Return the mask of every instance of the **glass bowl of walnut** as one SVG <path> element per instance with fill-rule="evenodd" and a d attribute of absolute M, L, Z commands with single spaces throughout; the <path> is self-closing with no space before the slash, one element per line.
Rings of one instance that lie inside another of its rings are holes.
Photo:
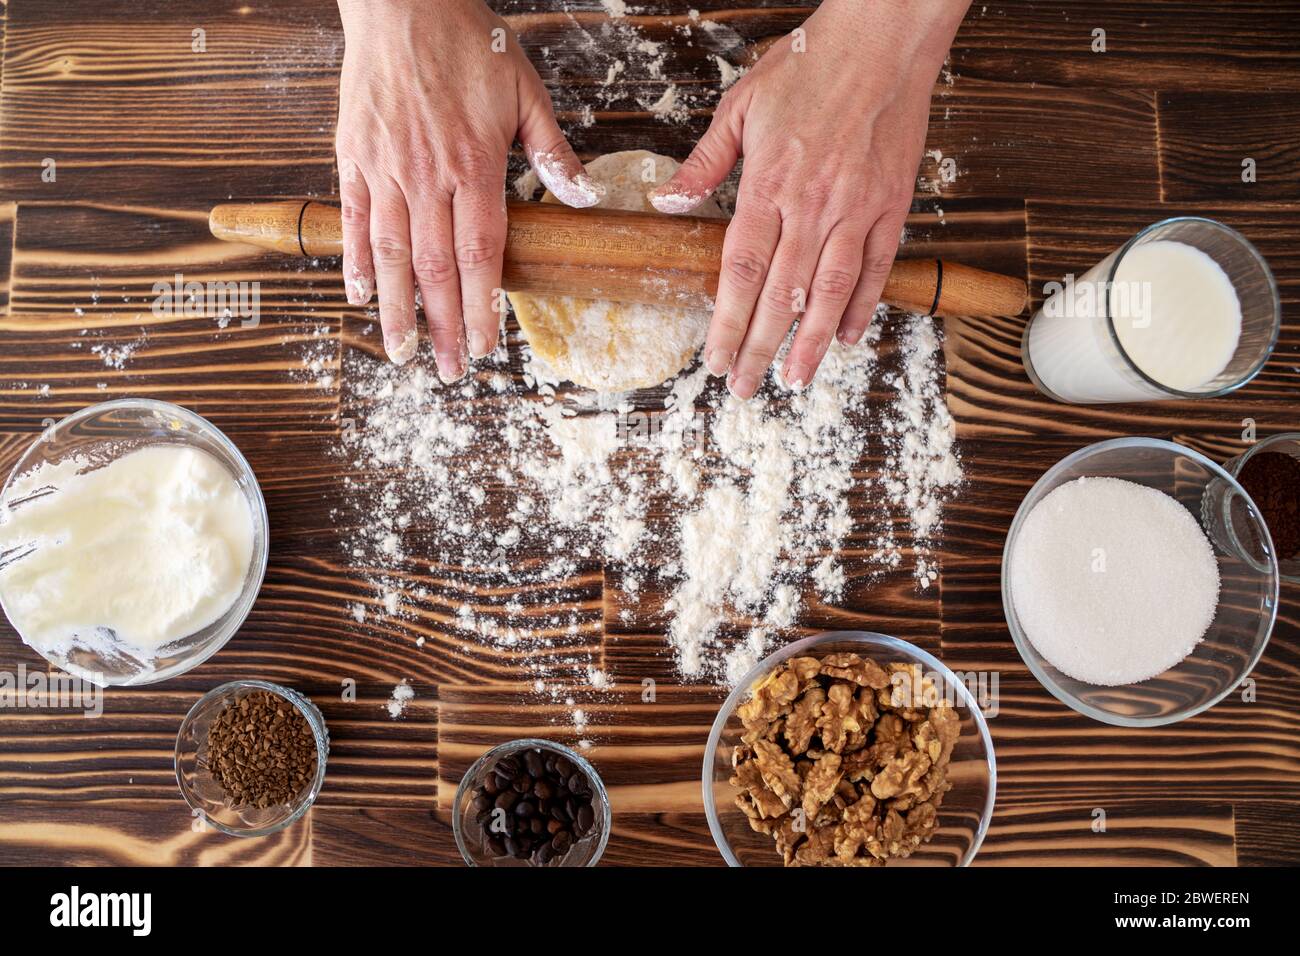
<path fill-rule="evenodd" d="M 995 799 L 996 769 L 992 743 L 981 706 L 995 713 L 997 687 L 990 674 L 956 675 L 933 655 L 905 641 L 872 632 L 828 632 L 787 645 L 751 669 L 724 703 L 712 728 L 704 758 L 703 795 L 710 831 L 730 866 L 869 866 L 896 865 L 965 866 L 975 857 L 988 828 Z"/>

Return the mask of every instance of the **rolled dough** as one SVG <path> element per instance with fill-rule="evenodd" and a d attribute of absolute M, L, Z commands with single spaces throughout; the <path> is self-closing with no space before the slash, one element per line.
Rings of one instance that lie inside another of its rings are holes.
<path fill-rule="evenodd" d="M 600 392 L 618 392 L 659 385 L 691 363 L 704 341 L 709 318 L 708 311 L 609 302 L 572 297 L 539 297 L 508 291 L 511 307 L 533 351 L 561 378 Z M 599 207 L 655 213 L 647 198 L 648 193 L 671 177 L 680 165 L 673 159 L 642 150 L 608 153 L 586 164 L 591 177 L 607 188 Z M 723 217 L 721 209 L 711 198 L 692 213 L 700 216 Z M 541 201 L 558 202 L 548 190 Z"/>

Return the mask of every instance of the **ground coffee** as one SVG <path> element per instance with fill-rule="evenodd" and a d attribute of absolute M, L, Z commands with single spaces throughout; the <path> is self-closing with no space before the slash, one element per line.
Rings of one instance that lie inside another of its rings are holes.
<path fill-rule="evenodd" d="M 1237 475 L 1238 480 L 1259 509 L 1272 537 L 1276 553 L 1280 561 L 1300 557 L 1300 461 L 1292 455 L 1280 452 L 1262 451 L 1248 458 Z"/>
<path fill-rule="evenodd" d="M 263 808 L 291 802 L 316 776 L 317 750 L 314 734 L 305 717 L 292 703 L 268 691 L 257 691 L 229 703 L 209 727 L 207 755 L 209 772 L 222 787 L 231 806 Z"/>

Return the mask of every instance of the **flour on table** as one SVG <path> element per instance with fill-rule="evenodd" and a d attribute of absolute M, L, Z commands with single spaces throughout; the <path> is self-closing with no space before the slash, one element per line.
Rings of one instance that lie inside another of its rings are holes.
<path fill-rule="evenodd" d="M 455 670 L 490 669 L 493 677 L 518 681 L 524 697 L 547 705 L 579 742 L 599 739 L 601 715 L 620 676 L 601 651 L 606 619 L 665 635 L 664 680 L 732 684 L 762 656 L 811 627 L 826 627 L 823 607 L 869 603 L 874 580 L 903 571 L 915 546 L 917 585 L 931 584 L 935 566 L 930 544 L 940 526 L 942 505 L 961 479 L 950 416 L 943 401 L 939 334 L 931 319 L 888 315 L 882 310 L 859 347 L 832 346 L 815 381 L 797 393 L 782 385 L 776 370 L 751 402 L 736 401 L 702 366 L 680 373 L 656 392 L 608 395 L 564 386 L 557 373 L 512 330 L 501 347 L 453 386 L 439 383 L 426 350 L 401 369 L 352 347 L 343 356 L 344 403 L 353 425 L 344 431 L 341 452 L 351 465 L 334 518 L 345 531 L 345 559 L 372 593 L 353 597 L 339 611 L 381 640 L 429 641 Z"/>
<path fill-rule="evenodd" d="M 402 715 L 407 705 L 415 696 L 414 690 L 407 681 L 403 680 L 394 687 L 390 698 L 385 705 L 390 718 L 395 719 Z"/>
<path fill-rule="evenodd" d="M 895 390 L 895 400 L 885 417 L 882 435 L 887 450 L 882 481 L 891 504 L 907 512 L 915 556 L 915 575 L 922 589 L 936 582 L 939 574 L 931 553 L 931 542 L 940 529 L 944 497 L 962 480 L 962 470 L 955 449 L 955 424 L 944 402 L 942 385 L 937 374 L 936 361 L 939 350 L 938 336 L 932 318 L 918 315 L 909 320 L 903 349 L 904 369 L 887 377 L 886 383 Z"/>

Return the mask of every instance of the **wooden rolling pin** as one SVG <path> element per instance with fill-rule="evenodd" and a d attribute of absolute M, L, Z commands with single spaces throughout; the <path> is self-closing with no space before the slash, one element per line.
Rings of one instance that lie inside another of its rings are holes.
<path fill-rule="evenodd" d="M 726 220 L 595 209 L 574 209 L 558 204 L 509 202 L 503 285 L 513 291 L 710 309 L 717 291 Z M 1024 309 L 1027 291 L 1023 280 L 940 260 L 896 260 L 884 288 L 883 301 L 904 310 L 941 316 L 1016 316 Z M 213 236 L 295 255 L 324 257 L 342 255 L 341 214 L 337 207 L 315 202 L 288 201 L 259 204 L 222 204 L 212 209 L 209 225 Z"/>

